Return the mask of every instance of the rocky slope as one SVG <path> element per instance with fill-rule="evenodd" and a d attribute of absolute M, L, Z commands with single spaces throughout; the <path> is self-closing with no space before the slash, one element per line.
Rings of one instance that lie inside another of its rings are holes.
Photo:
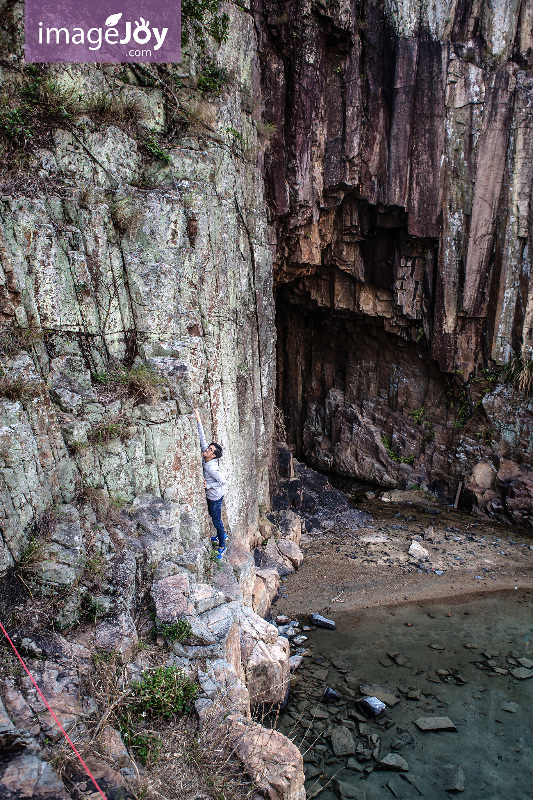
<path fill-rule="evenodd" d="M 393 486 L 428 482 L 453 499 L 459 483 L 477 462 L 508 457 L 522 462 L 531 460 L 531 440 L 527 435 L 510 447 L 493 399 L 484 400 L 487 417 L 477 403 L 494 388 L 485 374 L 520 352 L 527 363 L 531 356 L 531 160 L 532 48 L 530 3 L 444 3 L 335 0 L 331 2 L 253 0 L 272 143 L 265 165 L 270 216 L 277 245 L 275 269 L 278 302 L 279 398 L 299 453 L 324 468 Z M 503 403 L 512 403 L 517 429 L 528 425 L 529 409 L 509 392 Z M 463 436 L 455 431 L 476 411 L 478 417 Z"/>

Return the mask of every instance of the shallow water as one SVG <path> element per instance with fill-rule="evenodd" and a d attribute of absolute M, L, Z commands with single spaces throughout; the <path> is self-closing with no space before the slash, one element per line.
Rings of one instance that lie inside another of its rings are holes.
<path fill-rule="evenodd" d="M 329 800 L 340 793 L 336 780 L 347 781 L 348 796 L 364 800 L 428 797 L 437 800 L 449 798 L 443 766 L 449 764 L 461 766 L 465 777 L 465 790 L 460 797 L 481 800 L 526 800 L 533 797 L 533 677 L 522 681 L 509 674 L 498 674 L 497 669 L 514 670 L 519 665 L 510 661 L 524 657 L 533 659 L 533 623 L 532 594 L 518 593 L 510 596 L 486 596 L 467 603 L 453 601 L 332 615 L 338 625 L 336 631 L 316 630 L 308 633 L 311 657 L 306 658 L 297 673 L 289 707 L 280 722 L 280 729 L 291 736 L 305 754 L 307 773 L 318 773 L 305 783 L 309 798 L 318 792 L 320 800 Z M 367 682 L 390 688 L 401 701 L 360 729 L 353 700 L 360 695 L 358 685 Z M 332 752 L 329 728 L 344 724 L 352 730 L 356 747 L 367 749 L 346 769 L 349 756 L 337 757 Z M 376 770 L 377 760 L 367 752 L 377 744 L 370 736 L 380 736 L 378 760 L 390 753 L 397 753 L 409 763 L 408 781 L 398 773 Z M 421 732 L 413 722 L 423 716 L 448 716 L 456 725 L 457 731 Z M 345 693 L 343 701 L 331 704 L 320 702 L 326 684 Z M 501 703 L 515 703 L 514 712 L 502 710 Z M 325 719 L 317 719 L 315 708 L 330 715 Z M 442 669 L 453 671 L 453 675 L 436 675 Z M 419 691 L 420 699 L 407 699 L 408 693 L 416 695 Z M 394 654 L 399 665 L 386 654 Z M 398 743 L 403 736 L 408 743 Z"/>

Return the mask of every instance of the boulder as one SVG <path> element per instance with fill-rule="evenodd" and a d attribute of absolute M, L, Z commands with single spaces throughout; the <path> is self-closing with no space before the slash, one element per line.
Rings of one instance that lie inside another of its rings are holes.
<path fill-rule="evenodd" d="M 273 800 L 305 800 L 303 758 L 297 747 L 278 731 L 265 728 L 257 723 L 240 719 L 232 721 L 229 736 L 234 754 L 241 763 L 244 771 L 250 776 L 258 788 L 259 796 Z"/>
<path fill-rule="evenodd" d="M 274 599 L 278 594 L 280 579 L 278 571 L 274 569 L 262 569 L 255 568 L 256 577 L 252 594 L 252 607 L 255 613 L 264 618 L 269 610 Z"/>
<path fill-rule="evenodd" d="M 289 678 L 290 668 L 289 663 L 290 649 L 288 640 L 279 636 L 276 627 L 267 623 L 250 609 L 244 607 L 241 612 L 240 631 L 241 656 L 252 705 L 264 704 L 269 705 L 281 705 L 285 700 L 289 686 Z"/>
<path fill-rule="evenodd" d="M 286 539 L 279 539 L 277 542 L 277 547 L 281 555 L 285 558 L 287 558 L 294 568 L 298 570 L 303 562 L 304 558 L 303 554 L 298 545 L 293 541 Z"/>
<path fill-rule="evenodd" d="M 242 607 L 239 602 L 234 601 L 216 607 L 200 615 L 198 619 L 206 627 L 213 638 L 216 646 L 211 648 L 212 654 L 228 662 L 238 676 L 242 675 L 241 647 L 239 633 L 240 612 Z M 201 648 L 188 648 L 186 655 L 196 657 L 195 651 Z M 178 652 L 177 645 L 173 651 Z"/>
<path fill-rule="evenodd" d="M 254 550 L 254 561 L 257 569 L 275 569 L 281 577 L 294 573 L 295 570 L 289 560 L 282 557 L 277 548 L 273 539 L 270 538 L 265 548 L 259 547 Z"/>
<path fill-rule="evenodd" d="M 225 602 L 225 598 L 223 593 L 218 591 L 212 586 L 208 584 L 200 584 L 191 584 L 189 595 L 189 599 L 194 605 L 197 613 L 202 613 L 218 606 Z"/>
<path fill-rule="evenodd" d="M 302 529 L 302 518 L 294 512 L 289 510 L 284 510 L 279 512 L 277 522 L 277 526 L 279 530 L 281 538 L 291 541 L 298 545 L 300 544 Z"/>
<path fill-rule="evenodd" d="M 473 467 L 472 474 L 473 479 L 477 485 L 484 491 L 488 489 L 493 489 L 496 477 L 496 471 L 493 465 L 487 462 L 479 462 Z"/>
<path fill-rule="evenodd" d="M 195 609 L 189 598 L 189 575 L 184 571 L 156 581 L 152 584 L 151 593 L 152 598 L 155 604 L 157 618 L 163 622 L 172 622 L 185 615 L 190 615 L 194 614 Z"/>

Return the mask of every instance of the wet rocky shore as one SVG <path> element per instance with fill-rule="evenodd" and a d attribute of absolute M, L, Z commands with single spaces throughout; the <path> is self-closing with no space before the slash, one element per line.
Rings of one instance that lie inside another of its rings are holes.
<path fill-rule="evenodd" d="M 354 800 L 425 797 L 442 799 L 458 792 L 466 798 L 521 800 L 530 793 L 530 758 L 533 736 L 529 722 L 533 690 L 533 657 L 530 646 L 533 636 L 531 593 L 518 591 L 512 595 L 483 597 L 469 602 L 426 603 L 352 614 L 335 613 L 336 631 L 330 631 L 306 625 L 307 618 L 300 620 L 306 637 L 304 653 L 292 661 L 300 664 L 293 676 L 289 705 L 276 724 L 278 728 L 296 743 L 304 756 L 307 798 Z M 359 702 L 366 696 L 375 696 L 385 704 L 385 710 L 375 717 Z M 290 630 L 293 642 L 300 642 L 301 631 Z"/>

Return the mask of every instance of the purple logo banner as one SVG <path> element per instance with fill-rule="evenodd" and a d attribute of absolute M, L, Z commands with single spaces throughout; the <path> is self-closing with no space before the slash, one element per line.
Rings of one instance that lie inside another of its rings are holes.
<path fill-rule="evenodd" d="M 25 0 L 25 61 L 31 63 L 87 63 L 94 62 L 105 63 L 142 62 L 175 63 L 181 60 L 181 0 Z"/>

